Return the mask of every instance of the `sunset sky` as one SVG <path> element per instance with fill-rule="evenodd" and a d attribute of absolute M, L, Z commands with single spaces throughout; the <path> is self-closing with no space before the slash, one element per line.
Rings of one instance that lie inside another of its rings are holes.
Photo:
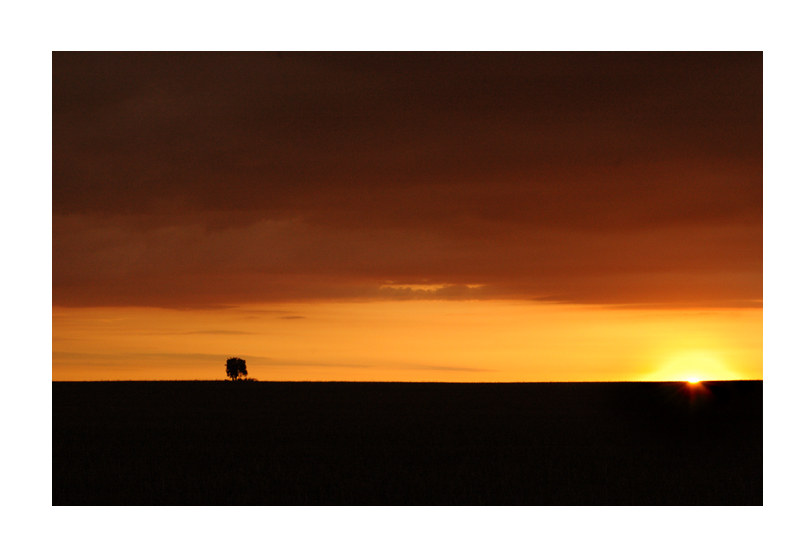
<path fill-rule="evenodd" d="M 53 380 L 224 379 L 226 357 L 246 358 L 250 377 L 265 380 L 509 381 L 763 379 L 763 66 L 761 53 L 57 53 L 53 53 Z"/>

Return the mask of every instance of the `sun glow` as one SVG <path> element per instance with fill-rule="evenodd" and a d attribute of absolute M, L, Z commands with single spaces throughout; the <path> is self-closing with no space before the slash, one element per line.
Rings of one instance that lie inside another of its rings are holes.
<path fill-rule="evenodd" d="M 731 371 L 718 355 L 708 352 L 690 352 L 680 354 L 670 359 L 656 372 L 648 376 L 649 381 L 680 381 L 695 384 L 708 380 L 735 380 L 741 378 L 735 372 Z"/>

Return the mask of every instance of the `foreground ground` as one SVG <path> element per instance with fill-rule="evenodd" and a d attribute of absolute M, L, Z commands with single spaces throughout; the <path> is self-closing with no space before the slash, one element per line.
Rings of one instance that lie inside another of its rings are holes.
<path fill-rule="evenodd" d="M 482 384 L 205 382 L 53 382 L 53 505 L 222 504 L 489 504 L 569 505 L 574 504 L 660 504 L 762 505 L 762 382 L 718 382 L 692 386 L 676 383 Z"/>

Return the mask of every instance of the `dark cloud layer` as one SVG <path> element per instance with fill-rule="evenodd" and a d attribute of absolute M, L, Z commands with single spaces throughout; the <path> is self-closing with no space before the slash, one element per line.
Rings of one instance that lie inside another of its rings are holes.
<path fill-rule="evenodd" d="M 55 53 L 53 57 L 53 114 L 54 304 L 72 305 L 212 306 L 248 302 L 338 298 L 537 298 L 567 302 L 747 305 L 762 298 L 762 53 L 555 53 L 423 54 Z"/>

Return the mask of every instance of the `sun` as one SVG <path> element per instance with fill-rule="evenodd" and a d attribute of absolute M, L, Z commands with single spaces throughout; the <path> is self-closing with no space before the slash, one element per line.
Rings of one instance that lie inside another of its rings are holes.
<path fill-rule="evenodd" d="M 729 369 L 719 356 L 712 352 L 700 351 L 691 351 L 677 354 L 668 359 L 657 371 L 645 377 L 650 381 L 674 381 L 687 382 L 691 384 L 697 384 L 704 380 L 734 380 L 739 378 L 734 372 Z"/>

